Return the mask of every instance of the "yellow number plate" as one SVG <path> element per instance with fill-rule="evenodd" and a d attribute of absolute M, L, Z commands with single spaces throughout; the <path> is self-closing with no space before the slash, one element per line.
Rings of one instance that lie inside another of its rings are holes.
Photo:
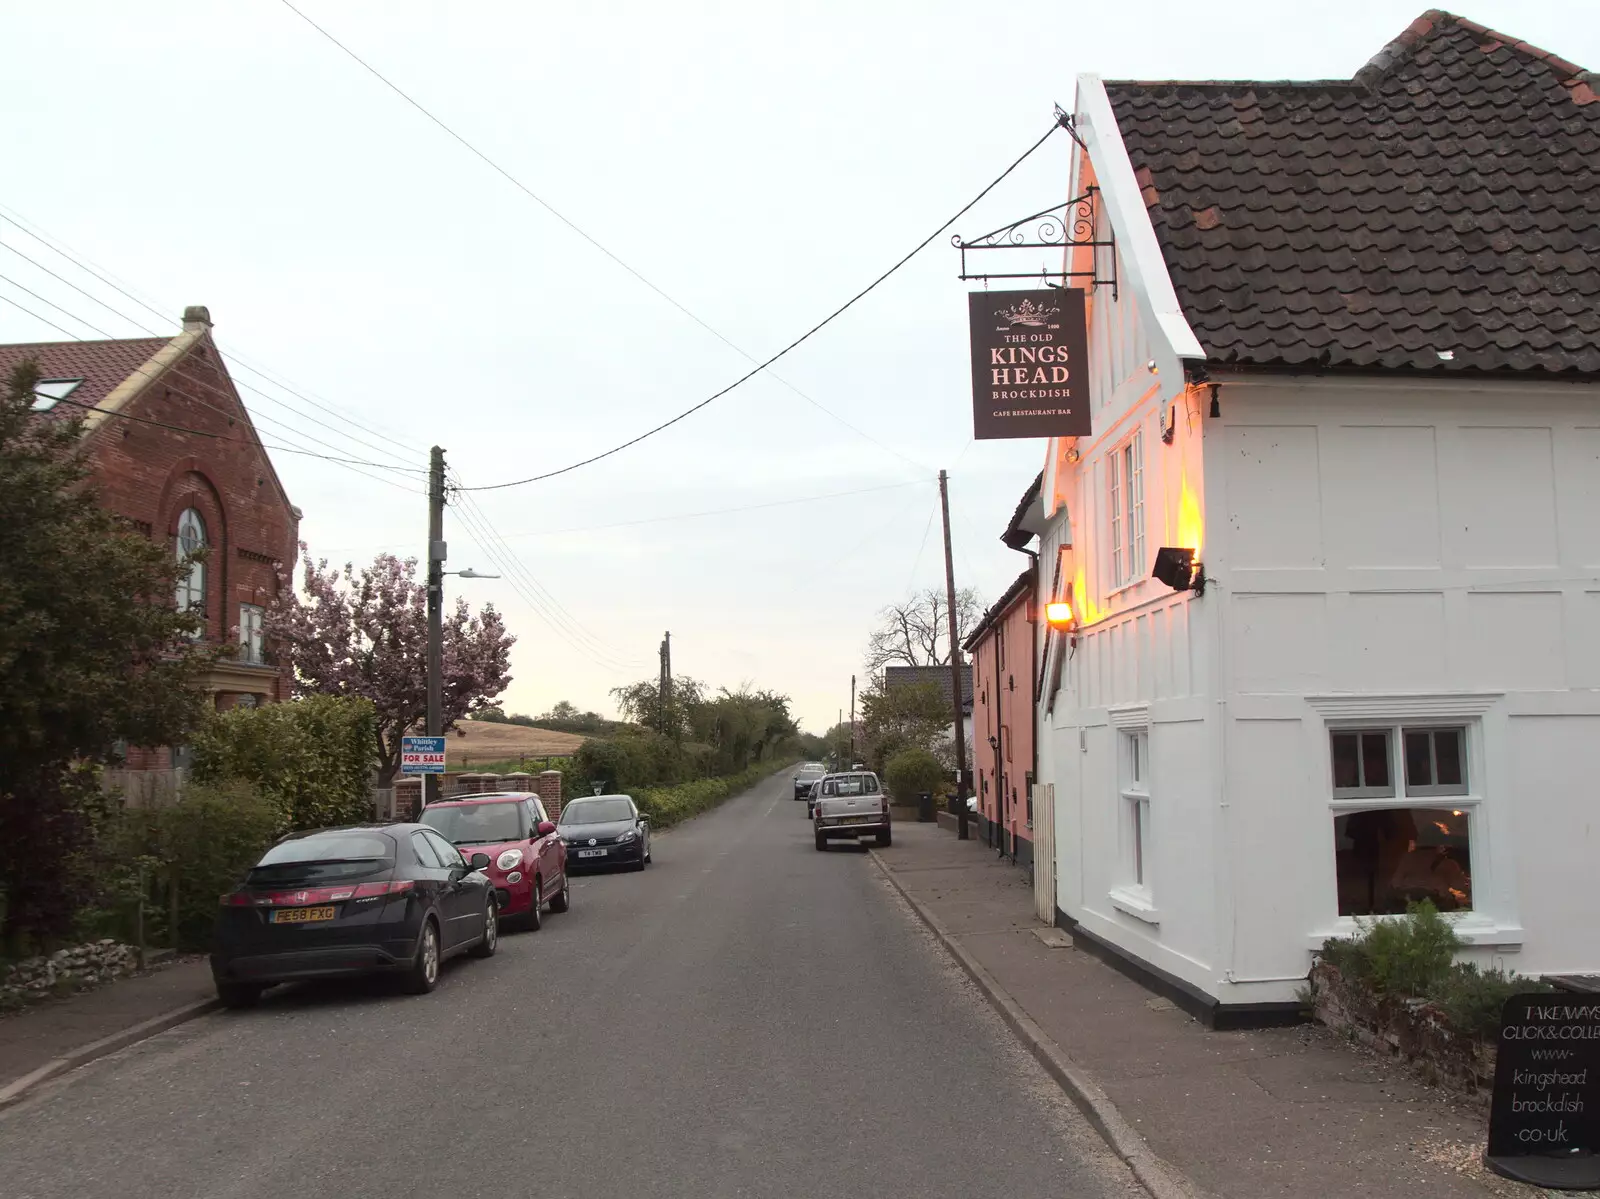
<path fill-rule="evenodd" d="M 329 921 L 335 918 L 336 908 L 332 906 L 285 909 L 277 909 L 272 912 L 272 923 L 304 923 Z"/>

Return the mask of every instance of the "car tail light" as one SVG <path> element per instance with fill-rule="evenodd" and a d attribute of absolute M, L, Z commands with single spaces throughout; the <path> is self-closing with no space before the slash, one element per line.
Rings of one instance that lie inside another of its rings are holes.
<path fill-rule="evenodd" d="M 415 880 L 396 880 L 271 892 L 238 891 L 223 897 L 224 906 L 261 907 L 291 907 L 324 904 L 354 899 L 363 899 L 405 892 L 415 887 Z"/>
<path fill-rule="evenodd" d="M 396 895 L 412 890 L 415 886 L 415 880 L 406 879 L 383 882 L 374 882 L 361 884 L 355 888 L 353 897 L 357 899 L 363 899 L 386 895 Z"/>

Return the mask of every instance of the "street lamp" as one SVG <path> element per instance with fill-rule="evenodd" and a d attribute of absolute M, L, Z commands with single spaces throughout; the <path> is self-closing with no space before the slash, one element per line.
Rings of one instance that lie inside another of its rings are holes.
<path fill-rule="evenodd" d="M 442 575 L 452 575 L 465 579 L 500 579 L 501 575 L 478 572 L 469 567 L 459 571 L 442 571 Z"/>

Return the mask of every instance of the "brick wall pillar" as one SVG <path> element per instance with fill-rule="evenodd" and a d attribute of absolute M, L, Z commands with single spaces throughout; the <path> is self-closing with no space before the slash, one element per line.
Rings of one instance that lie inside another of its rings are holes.
<path fill-rule="evenodd" d="M 560 771 L 547 770 L 540 773 L 536 780 L 536 790 L 552 820 L 558 820 L 563 805 L 562 785 L 563 777 Z"/>

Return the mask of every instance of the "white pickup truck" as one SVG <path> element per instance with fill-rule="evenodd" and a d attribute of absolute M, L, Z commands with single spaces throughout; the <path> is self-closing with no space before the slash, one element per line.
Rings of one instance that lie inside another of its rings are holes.
<path fill-rule="evenodd" d="M 892 832 L 889 802 L 875 774 L 868 770 L 825 775 L 818 786 L 813 815 L 816 850 L 825 852 L 829 839 L 858 840 L 867 836 L 874 836 L 879 847 L 891 845 Z"/>

